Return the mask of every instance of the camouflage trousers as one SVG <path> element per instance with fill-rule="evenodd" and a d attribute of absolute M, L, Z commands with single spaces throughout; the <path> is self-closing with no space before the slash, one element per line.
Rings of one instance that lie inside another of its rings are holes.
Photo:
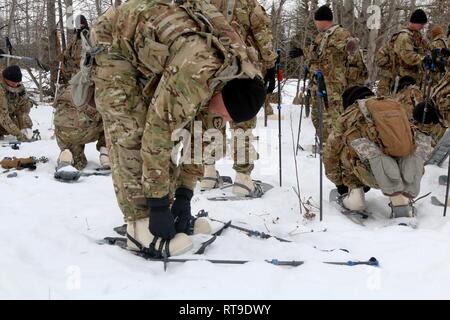
<path fill-rule="evenodd" d="M 323 142 L 326 143 L 328 137 L 332 129 L 334 124 L 340 115 L 343 111 L 341 94 L 337 92 L 334 93 L 328 90 L 329 95 L 328 98 L 328 110 L 323 103 L 322 105 L 323 127 Z M 319 137 L 320 128 L 320 124 L 318 104 L 318 99 L 316 91 L 312 88 L 311 93 L 312 104 L 311 115 L 312 121 L 316 131 L 317 136 Z"/>
<path fill-rule="evenodd" d="M 142 188 L 141 180 L 142 176 L 142 160 L 140 155 L 141 143 L 148 108 L 142 96 L 142 88 L 138 83 L 137 77 L 131 72 L 125 72 L 133 68 L 125 61 L 112 62 L 112 66 L 97 67 L 94 79 L 95 85 L 95 100 L 97 108 L 103 119 L 105 134 L 111 142 L 109 152 L 112 174 L 112 178 L 118 204 L 126 220 L 135 220 L 148 217 L 148 210 Z M 121 74 L 114 77 L 113 73 Z"/>
<path fill-rule="evenodd" d="M 80 170 L 84 168 L 87 164 L 87 160 L 84 151 L 86 144 L 97 141 L 97 151 L 102 147 L 106 147 L 106 142 L 104 132 L 102 119 L 99 113 L 93 108 L 88 106 L 76 107 L 72 104 L 71 97 L 71 87 L 69 86 L 63 90 L 61 95 L 57 99 L 54 120 L 56 141 L 61 150 L 69 149 L 73 155 L 74 161 L 74 167 Z"/>
<path fill-rule="evenodd" d="M 101 122 L 90 128 L 75 128 L 55 126 L 55 134 L 58 146 L 62 150 L 69 149 L 73 155 L 74 163 L 74 167 L 81 170 L 87 166 L 87 160 L 84 151 L 86 144 L 97 141 L 96 147 L 98 151 L 102 147 L 107 147 L 103 130 L 103 125 Z"/>
<path fill-rule="evenodd" d="M 142 87 L 128 62 L 115 60 L 117 61 L 109 61 L 105 67 L 96 67 L 94 80 L 96 85 L 95 98 L 97 108 L 103 119 L 106 138 L 111 141 L 109 152 L 112 174 L 112 178 L 117 201 L 126 221 L 132 221 L 149 217 L 149 211 L 142 185 L 143 171 L 143 160 L 141 154 L 143 134 L 148 115 L 149 99 L 142 95 Z M 183 184 L 183 176 L 179 167 L 171 164 L 170 171 L 170 190 L 169 197 L 173 199 L 174 192 L 178 185 Z M 183 165 L 183 171 L 196 176 L 203 176 L 203 165 Z"/>
<path fill-rule="evenodd" d="M 272 94 L 268 94 L 265 100 L 264 106 L 264 110 L 265 114 L 266 117 L 274 114 L 273 108 L 271 104 L 272 103 L 277 104 L 278 102 L 278 94 L 276 93 L 270 93 Z"/>

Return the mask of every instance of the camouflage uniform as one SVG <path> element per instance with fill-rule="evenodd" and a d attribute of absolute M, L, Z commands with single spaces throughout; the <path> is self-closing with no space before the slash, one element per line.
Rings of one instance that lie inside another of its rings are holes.
<path fill-rule="evenodd" d="M 411 85 L 404 88 L 397 93 L 394 97 L 394 99 L 398 101 L 404 108 L 407 113 L 409 119 L 412 119 L 413 110 L 416 105 L 424 100 L 423 94 L 419 87 L 416 85 Z"/>
<path fill-rule="evenodd" d="M 23 85 L 21 83 L 18 87 L 14 88 L 7 86 L 2 76 L 0 74 L 0 137 L 9 134 L 17 137 L 19 140 L 24 141 L 28 140 L 26 136 L 20 131 L 23 129 L 31 129 L 33 125 L 32 121 L 29 115 L 31 108 L 33 104 L 29 98 Z"/>
<path fill-rule="evenodd" d="M 390 95 L 396 80 L 404 76 L 410 76 L 415 79 L 417 84 L 421 85 L 423 78 L 423 74 L 422 61 L 429 49 L 428 45 L 419 31 L 411 31 L 406 26 L 397 33 L 393 35 L 386 46 L 380 49 L 377 55 L 377 63 L 379 67 L 379 80 L 377 92 L 379 96 L 386 96 Z"/>
<path fill-rule="evenodd" d="M 365 86 L 368 76 L 368 71 L 364 61 L 364 56 L 362 50 L 358 50 L 354 55 L 350 55 L 348 56 L 346 76 L 347 82 L 347 87 L 358 86 Z"/>
<path fill-rule="evenodd" d="M 324 153 L 324 164 L 327 176 L 336 186 L 343 185 L 347 186 L 350 190 L 361 188 L 368 186 L 375 189 L 380 189 L 380 185 L 372 170 L 371 165 L 367 159 L 362 159 L 355 149 L 355 141 L 362 139 L 366 139 L 382 149 L 378 140 L 378 134 L 374 126 L 369 125 L 357 102 L 351 106 L 338 118 L 328 139 Z M 415 130 L 416 139 L 416 143 L 420 152 L 431 151 L 430 140 L 424 135 Z M 421 161 L 422 165 L 420 169 L 423 175 L 423 166 L 426 156 L 421 154 Z M 410 194 L 414 198 L 418 194 Z M 400 162 L 402 157 L 395 160 Z"/>
<path fill-rule="evenodd" d="M 95 108 L 89 106 L 75 107 L 71 100 L 71 87 L 67 86 L 62 95 L 57 99 L 54 120 L 56 140 L 58 145 L 61 150 L 69 149 L 73 155 L 74 163 L 74 167 L 81 171 L 87 165 L 87 161 L 84 150 L 86 144 L 97 141 L 97 151 L 106 146 L 104 134 L 102 118 Z"/>
<path fill-rule="evenodd" d="M 439 49 L 448 48 L 448 46 L 444 34 L 440 34 L 433 38 L 433 39 L 430 44 L 430 50 L 432 51 L 435 49 Z M 433 84 L 438 84 L 441 78 L 441 75 L 439 71 L 438 71 L 432 74 L 433 81 Z"/>
<path fill-rule="evenodd" d="M 436 106 L 439 110 L 444 120 L 447 124 L 450 123 L 450 71 L 448 71 L 440 82 L 433 88 L 432 99 Z M 445 129 L 440 129 L 439 132 L 438 139 L 440 139 L 445 132 Z"/>
<path fill-rule="evenodd" d="M 245 46 L 238 36 L 214 7 L 203 1 L 188 1 L 186 10 L 170 1 L 152 1 L 132 0 L 117 8 L 116 22 L 113 31 L 113 44 L 100 68 L 96 68 L 96 84 L 99 79 L 106 82 L 102 86 L 102 91 L 96 89 L 96 102 L 100 101 L 100 111 L 105 119 L 105 128 L 111 138 L 113 153 L 113 171 L 120 171 L 113 174 L 115 186 L 120 188 L 125 201 L 120 205 L 126 219 L 135 220 L 148 217 L 148 211 L 145 198 L 161 198 L 169 194 L 177 186 L 183 186 L 193 190 L 198 179 L 203 173 L 203 166 L 194 164 L 176 167 L 172 164 L 171 155 L 174 144 L 171 139 L 173 133 L 178 129 L 192 130 L 193 120 L 208 103 L 214 91 L 221 82 L 215 77 L 226 76 L 225 72 L 229 72 L 230 52 L 239 56 L 245 73 L 251 73 L 249 65 Z M 224 27 L 220 28 L 221 40 L 201 32 L 198 19 L 193 19 L 191 15 L 197 6 L 210 17 L 214 15 L 210 22 Z"/>
<path fill-rule="evenodd" d="M 108 54 L 113 42 L 113 32 L 119 11 L 117 7 L 112 6 L 101 16 L 97 20 L 90 32 L 92 45 L 102 47 L 102 51 L 95 56 L 95 61 L 93 69 L 93 79 L 95 83 L 95 99 L 97 110 L 102 115 L 105 131 L 105 135 L 108 142 L 110 162 L 112 169 L 112 178 L 118 204 L 123 213 L 127 216 L 145 217 L 147 214 L 147 208 L 145 202 L 141 200 L 142 194 L 141 188 L 129 188 L 139 184 L 140 177 L 136 173 L 136 164 L 141 162 L 139 153 L 130 151 L 126 157 L 128 161 L 120 161 L 119 152 L 125 155 L 126 149 L 121 147 L 121 145 L 127 145 L 126 141 L 126 137 L 120 135 L 123 131 L 116 135 L 110 128 L 114 128 L 114 117 L 112 118 L 109 109 L 110 98 L 108 93 L 114 93 L 116 90 L 114 83 L 115 70 L 126 70 L 130 68 L 129 63 L 123 63 L 112 56 Z M 136 83 L 136 87 L 129 95 L 142 96 L 140 85 Z M 136 124 L 143 125 L 142 116 L 135 112 L 137 116 L 134 120 Z M 142 103 L 137 97 L 132 103 L 140 105 L 140 109 L 144 110 Z M 121 68 L 122 63 L 125 67 Z M 122 113 L 126 110 L 120 110 Z"/>
<path fill-rule="evenodd" d="M 62 64 L 61 77 L 60 82 L 63 84 L 67 84 L 74 75 L 79 72 L 80 68 L 80 64 L 82 44 L 81 38 L 79 38 L 77 34 L 75 34 L 63 53 L 61 58 Z"/>
<path fill-rule="evenodd" d="M 412 31 L 406 28 L 407 32 L 400 32 L 394 42 L 395 63 L 398 67 L 396 71 L 397 72 L 394 78 L 398 76 L 400 78 L 406 76 L 410 76 L 415 79 L 417 84 L 421 87 L 424 74 L 422 63 L 423 59 L 428 52 L 429 54 L 429 46 L 427 42 L 419 31 Z"/>
<path fill-rule="evenodd" d="M 257 0 L 212 0 L 211 3 L 217 7 L 227 19 L 235 31 L 241 36 L 248 48 L 249 56 L 254 62 L 258 62 L 260 68 L 263 74 L 268 69 L 273 68 L 277 57 L 272 45 L 273 39 L 272 32 L 270 24 L 270 20 L 263 7 L 259 4 Z M 239 138 L 233 136 L 234 146 L 233 154 L 234 164 L 233 169 L 237 172 L 250 175 L 254 167 L 253 161 L 257 158 L 256 153 L 251 141 L 252 137 L 245 138 L 245 144 L 237 143 Z M 255 129 L 257 120 L 255 118 L 244 123 L 236 124 L 230 121 L 230 126 L 235 134 L 237 129 L 245 131 Z M 271 115 L 273 112 L 269 102 L 266 100 L 265 107 L 266 115 Z M 233 14 L 228 14 L 228 6 L 230 2 L 234 2 Z M 238 153 L 245 155 L 245 159 L 238 159 Z M 236 148 L 241 146 L 243 150 Z"/>
<path fill-rule="evenodd" d="M 313 123 L 317 133 L 319 133 L 319 122 L 317 104 L 317 85 L 314 79 L 314 75 L 316 71 L 321 70 L 324 76 L 326 84 L 329 104 L 328 110 L 323 109 L 323 130 L 324 142 L 328 136 L 334 122 L 343 111 L 342 106 L 342 94 L 347 86 L 347 78 L 346 80 L 348 54 L 346 49 L 350 34 L 347 30 L 337 25 L 335 25 L 326 31 L 319 34 L 312 45 L 305 51 L 305 56 L 308 60 L 312 84 L 311 89 L 312 105 L 313 107 L 311 112 Z"/>

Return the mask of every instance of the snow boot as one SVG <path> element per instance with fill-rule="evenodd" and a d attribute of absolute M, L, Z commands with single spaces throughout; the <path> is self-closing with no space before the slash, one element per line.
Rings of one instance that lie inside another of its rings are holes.
<path fill-rule="evenodd" d="M 204 217 L 198 217 L 200 218 L 195 218 L 194 222 L 193 231 L 193 235 L 200 234 L 210 234 L 212 233 L 212 229 L 211 222 L 208 218 Z"/>
<path fill-rule="evenodd" d="M 73 158 L 72 154 L 69 149 L 64 149 L 60 154 L 57 160 L 57 170 L 67 166 L 72 166 L 73 164 Z"/>
<path fill-rule="evenodd" d="M 176 234 L 174 238 L 168 241 L 163 240 L 152 235 L 149 230 L 149 218 L 145 218 L 134 221 L 128 221 L 127 226 L 127 249 L 134 251 L 139 251 L 145 253 L 154 258 L 157 258 L 181 255 L 192 249 L 193 245 L 192 239 L 188 235 L 181 233 Z"/>
<path fill-rule="evenodd" d="M 109 158 L 108 149 L 105 147 L 101 147 L 99 151 L 100 153 L 100 157 L 99 157 L 101 168 L 107 170 L 111 169 L 110 159 Z"/>
<path fill-rule="evenodd" d="M 245 174 L 237 172 L 236 176 L 232 191 L 235 195 L 245 197 L 261 198 L 264 193 L 264 191 L 261 186 L 255 183 L 252 179 L 250 175 Z"/>
<path fill-rule="evenodd" d="M 55 179 L 65 182 L 71 182 L 79 180 L 81 176 L 81 172 L 74 167 L 73 166 L 74 161 L 71 151 L 65 148 L 60 154 L 57 160 L 57 165 L 56 170 L 54 175 Z"/>
<path fill-rule="evenodd" d="M 201 180 L 200 185 L 201 191 L 208 191 L 217 188 L 218 184 L 219 174 L 215 169 L 215 165 L 205 165 L 204 168 L 204 175 L 202 179 Z"/>
<path fill-rule="evenodd" d="M 395 196 L 391 196 L 390 199 L 390 206 L 392 211 L 391 214 L 391 219 L 400 218 L 411 218 L 415 217 L 415 212 L 414 208 L 411 203 L 410 199 L 406 197 L 403 195 L 399 195 Z"/>
<path fill-rule="evenodd" d="M 356 189 L 352 189 L 342 200 L 343 207 L 351 211 L 365 211 L 366 207 L 365 200 L 365 194 L 363 188 L 358 188 Z"/>

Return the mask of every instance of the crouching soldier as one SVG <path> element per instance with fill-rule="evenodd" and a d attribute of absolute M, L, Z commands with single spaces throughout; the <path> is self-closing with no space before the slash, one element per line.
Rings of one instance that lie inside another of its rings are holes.
<path fill-rule="evenodd" d="M 68 176 L 63 174 L 71 166 L 79 170 L 85 169 L 87 161 L 84 151 L 86 144 L 97 141 L 97 149 L 100 153 L 100 164 L 102 169 L 109 169 L 110 167 L 108 152 L 106 145 L 102 119 L 100 115 L 95 108 L 87 104 L 81 107 L 76 107 L 72 102 L 70 85 L 57 100 L 54 120 L 56 140 L 61 152 L 57 162 L 57 171 L 56 178 L 67 179 L 71 180 L 76 179 L 77 175 L 73 176 L 72 173 Z M 76 171 L 68 170 L 72 172 Z"/>
<path fill-rule="evenodd" d="M 31 129 L 33 125 L 32 121 L 29 115 L 32 104 L 31 100 L 29 99 L 24 87 L 21 83 L 22 79 L 22 74 L 20 68 L 15 65 L 11 65 L 3 70 L 2 74 L 0 76 L 0 140 L 5 135 L 13 135 L 20 141 L 28 141 L 32 138 Z"/>
<path fill-rule="evenodd" d="M 325 150 L 324 160 L 327 176 L 337 187 L 339 193 L 342 197 L 342 204 L 346 210 L 361 212 L 366 209 L 364 190 L 371 188 L 381 190 L 385 196 L 390 197 L 391 218 L 408 218 L 408 222 L 414 223 L 415 212 L 411 201 L 418 196 L 422 177 L 424 173 L 424 164 L 431 150 L 431 138 L 422 133 L 411 124 L 405 111 L 398 101 L 391 99 L 374 97 L 373 93 L 366 87 L 353 87 L 346 90 L 343 95 L 343 106 L 345 111 L 338 119 L 329 137 Z M 428 111 L 425 118 L 425 124 L 438 123 L 439 119 L 437 111 L 433 106 L 428 106 Z M 424 102 L 414 107 L 413 116 L 416 121 L 422 123 L 423 119 Z"/>

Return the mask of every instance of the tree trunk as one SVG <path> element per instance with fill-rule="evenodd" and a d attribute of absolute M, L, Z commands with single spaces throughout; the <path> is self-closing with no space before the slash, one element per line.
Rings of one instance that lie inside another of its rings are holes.
<path fill-rule="evenodd" d="M 67 43 L 70 43 L 74 34 L 74 24 L 75 20 L 73 6 L 73 0 L 64 0 L 64 2 L 66 6 L 66 18 L 67 38 Z"/>
<path fill-rule="evenodd" d="M 65 32 L 63 18 L 62 1 L 60 0 L 58 0 L 58 9 L 59 21 L 61 37 L 61 42 L 62 50 L 63 52 L 66 48 L 66 45 Z"/>
<path fill-rule="evenodd" d="M 47 19 L 48 41 L 49 58 L 50 70 L 50 85 L 52 92 L 55 92 L 55 86 L 57 74 L 57 54 L 56 25 L 55 2 L 55 0 L 47 0 Z"/>

